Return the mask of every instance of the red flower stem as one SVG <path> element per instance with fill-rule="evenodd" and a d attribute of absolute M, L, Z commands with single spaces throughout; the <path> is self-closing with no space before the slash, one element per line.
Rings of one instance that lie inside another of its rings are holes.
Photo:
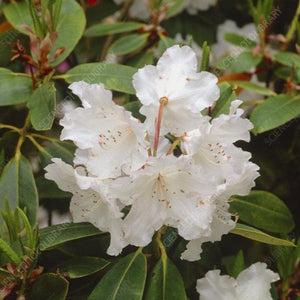
<path fill-rule="evenodd" d="M 168 99 L 165 97 L 163 97 L 159 99 L 160 104 L 158 114 L 158 116 L 155 123 L 155 134 L 154 143 L 153 152 L 153 156 L 155 156 L 157 155 L 157 151 L 159 140 L 160 131 L 161 123 L 162 118 L 163 110 L 165 106 L 168 102 Z"/>

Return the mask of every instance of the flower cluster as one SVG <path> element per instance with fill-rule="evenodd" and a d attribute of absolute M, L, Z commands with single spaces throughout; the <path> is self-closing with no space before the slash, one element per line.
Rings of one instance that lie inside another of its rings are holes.
<path fill-rule="evenodd" d="M 209 271 L 204 278 L 197 280 L 197 290 L 200 294 L 200 300 L 209 300 L 213 299 L 224 300 L 271 300 L 273 299 L 270 293 L 271 283 L 280 279 L 278 274 L 266 268 L 266 264 L 264 263 L 257 262 L 241 272 L 236 279 L 233 278 L 227 275 L 220 275 L 220 270 Z"/>
<path fill-rule="evenodd" d="M 238 108 L 242 101 L 236 100 L 231 103 L 229 114 L 222 114 L 212 120 L 208 113 L 219 97 L 219 90 L 216 77 L 207 71 L 198 72 L 197 56 L 189 46 L 168 48 L 155 66 L 149 65 L 139 70 L 133 77 L 133 85 L 136 90 L 136 94 L 142 105 L 140 111 L 146 118 L 143 124 L 127 111 L 113 102 L 111 92 L 104 89 L 102 84 L 73 83 L 69 88 L 82 100 L 82 106 L 67 113 L 61 121 L 62 129 L 61 140 L 72 140 L 77 147 L 73 168 L 59 159 L 54 159 L 52 164 L 46 167 L 46 178 L 54 180 L 60 188 L 73 194 L 70 207 L 74 222 L 90 222 L 103 231 L 109 232 L 111 236 L 111 243 L 107 253 L 111 255 L 118 255 L 126 245 L 145 246 L 150 243 L 155 232 L 164 226 L 176 227 L 180 236 L 189 241 L 186 250 L 181 257 L 188 260 L 199 260 L 202 242 L 220 240 L 222 235 L 227 233 L 236 225 L 228 211 L 228 199 L 233 194 L 246 195 L 254 185 L 254 181 L 258 174 L 258 167 L 249 161 L 251 155 L 233 144 L 239 140 L 249 141 L 252 124 L 241 116 L 244 111 Z"/>

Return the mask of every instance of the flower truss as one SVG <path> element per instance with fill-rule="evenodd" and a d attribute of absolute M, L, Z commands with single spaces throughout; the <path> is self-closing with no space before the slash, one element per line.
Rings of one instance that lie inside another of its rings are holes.
<path fill-rule="evenodd" d="M 227 275 L 220 275 L 220 270 L 215 270 L 207 272 L 204 278 L 197 280 L 197 290 L 200 294 L 200 300 L 212 300 L 210 299 L 226 300 L 273 300 L 270 293 L 271 283 L 280 279 L 278 274 L 268 269 L 266 264 L 258 262 L 241 272 L 236 279 L 233 278 Z"/>
<path fill-rule="evenodd" d="M 177 229 L 180 236 L 189 242 L 182 258 L 189 260 L 199 260 L 202 242 L 220 240 L 222 235 L 227 233 L 236 225 L 228 209 L 228 198 L 235 194 L 246 195 L 254 185 L 254 181 L 258 174 L 258 167 L 249 161 L 251 155 L 233 144 L 239 140 L 249 141 L 252 124 L 241 116 L 244 111 L 238 108 L 241 102 L 237 100 L 232 102 L 229 114 L 223 114 L 213 119 L 206 114 L 219 98 L 219 90 L 216 77 L 208 72 L 198 72 L 197 56 L 192 49 L 187 46 L 180 47 L 176 45 L 168 49 L 159 60 L 156 66 L 146 66 L 138 71 L 133 77 L 133 84 L 138 98 L 142 104 L 140 111 L 146 118 L 143 124 L 122 107 L 113 102 L 111 92 L 106 90 L 102 84 L 73 83 L 69 88 L 82 100 L 82 107 L 78 107 L 67 113 L 61 121 L 62 129 L 61 140 L 72 140 L 77 147 L 73 166 L 66 164 L 59 159 L 54 159 L 52 164 L 46 167 L 46 177 L 56 182 L 61 189 L 72 193 L 71 212 L 75 222 L 90 222 L 103 231 L 109 232 L 111 236 L 111 243 L 107 253 L 117 256 L 127 244 L 144 247 L 151 242 L 154 234 L 164 226 L 170 226 Z"/>

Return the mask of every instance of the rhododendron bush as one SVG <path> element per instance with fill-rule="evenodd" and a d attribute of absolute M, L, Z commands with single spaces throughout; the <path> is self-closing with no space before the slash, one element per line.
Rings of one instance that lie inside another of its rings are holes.
<path fill-rule="evenodd" d="M 175 299 L 226 300 L 300 300 L 299 199 L 300 33 L 300 1 L 251 0 L 247 1 L 205 0 L 110 0 L 86 1 L 64 0 L 0 1 L 0 211 L 0 299 L 94 299 L 171 300 Z"/>

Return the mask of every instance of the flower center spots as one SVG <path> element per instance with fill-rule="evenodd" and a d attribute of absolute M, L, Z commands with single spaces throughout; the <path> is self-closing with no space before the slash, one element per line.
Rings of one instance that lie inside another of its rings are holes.
<path fill-rule="evenodd" d="M 218 165 L 226 164 L 230 159 L 231 157 L 227 155 L 222 145 L 218 142 L 216 143 L 208 143 L 207 146 L 202 147 L 205 148 L 202 150 L 203 154 L 208 161 L 213 164 Z"/>
<path fill-rule="evenodd" d="M 99 134 L 99 142 L 98 142 L 101 148 L 105 150 L 111 150 L 115 148 L 119 145 L 133 132 L 131 127 L 127 125 L 127 126 L 122 127 L 115 129 L 109 129 Z"/>

